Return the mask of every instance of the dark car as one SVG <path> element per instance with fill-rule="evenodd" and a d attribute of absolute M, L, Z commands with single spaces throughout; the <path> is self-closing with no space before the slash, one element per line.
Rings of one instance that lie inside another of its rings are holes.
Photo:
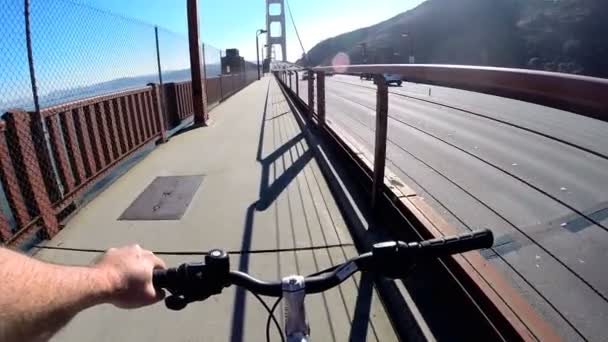
<path fill-rule="evenodd" d="M 310 77 L 313 81 L 315 78 L 315 77 L 314 73 L 312 73 L 308 71 L 304 72 L 302 76 L 302 80 L 308 80 Z"/>
<path fill-rule="evenodd" d="M 360 75 L 360 79 L 365 80 L 371 80 L 373 79 L 373 75 L 372 74 L 368 74 L 364 73 Z"/>

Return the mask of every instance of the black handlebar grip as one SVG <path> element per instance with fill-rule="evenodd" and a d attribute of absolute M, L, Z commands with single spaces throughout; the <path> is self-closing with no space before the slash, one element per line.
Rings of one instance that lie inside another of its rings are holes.
<path fill-rule="evenodd" d="M 487 229 L 485 229 L 455 236 L 434 239 L 421 242 L 420 243 L 421 252 L 428 256 L 436 257 L 440 257 L 455 254 L 462 253 L 473 250 L 489 248 L 493 245 L 493 232 Z"/>
<path fill-rule="evenodd" d="M 156 288 L 165 288 L 169 285 L 168 284 L 167 270 L 163 269 L 154 269 L 153 271 L 153 275 L 152 279 L 153 285 Z"/>

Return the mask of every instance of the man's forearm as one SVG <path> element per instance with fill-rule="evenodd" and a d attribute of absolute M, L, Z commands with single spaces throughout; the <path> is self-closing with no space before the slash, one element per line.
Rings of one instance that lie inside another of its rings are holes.
<path fill-rule="evenodd" d="M 72 267 L 55 265 L 41 262 L 15 252 L 0 248 L 0 293 L 4 294 L 0 298 L 0 341 L 16 341 L 47 340 L 80 311 L 97 304 L 105 302 L 109 294 L 112 290 L 110 281 L 105 273 L 94 267 Z"/>

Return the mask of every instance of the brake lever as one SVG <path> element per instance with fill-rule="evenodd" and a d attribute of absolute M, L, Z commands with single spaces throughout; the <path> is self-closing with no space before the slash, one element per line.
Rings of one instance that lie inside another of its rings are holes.
<path fill-rule="evenodd" d="M 222 250 L 212 250 L 205 257 L 205 263 L 191 263 L 183 264 L 168 273 L 168 283 L 166 287 L 172 295 L 165 298 L 165 305 L 168 309 L 178 311 L 184 309 L 188 304 L 198 301 L 203 301 L 213 295 L 220 294 L 224 287 L 228 287 L 229 261 L 228 254 Z"/>
<path fill-rule="evenodd" d="M 179 311 L 183 309 L 189 304 L 198 300 L 189 299 L 183 296 L 173 295 L 166 297 L 164 301 L 167 308 L 174 311 Z"/>

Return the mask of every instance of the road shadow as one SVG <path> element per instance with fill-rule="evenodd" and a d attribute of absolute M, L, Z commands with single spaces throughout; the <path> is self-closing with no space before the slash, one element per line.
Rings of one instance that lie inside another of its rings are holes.
<path fill-rule="evenodd" d="M 280 175 L 275 175 L 275 180 L 271 182 L 270 177 L 270 170 L 273 164 L 291 149 L 305 139 L 304 134 L 300 133 L 286 142 L 266 156 L 262 158 L 266 123 L 292 112 L 282 113 L 267 120 L 269 106 L 270 84 L 269 82 L 261 123 L 256 159 L 262 165 L 258 199 L 247 207 L 240 250 L 250 250 L 251 246 L 255 216 L 256 212 L 264 211 L 270 207 L 279 196 L 306 166 L 313 159 L 313 153 L 309 148 L 301 155 Z M 244 289 L 237 287 L 234 301 L 231 334 L 230 342 L 243 342 L 243 332 L 246 307 L 246 293 Z M 248 272 L 250 260 L 248 253 L 242 253 L 239 260 L 239 271 Z"/>

